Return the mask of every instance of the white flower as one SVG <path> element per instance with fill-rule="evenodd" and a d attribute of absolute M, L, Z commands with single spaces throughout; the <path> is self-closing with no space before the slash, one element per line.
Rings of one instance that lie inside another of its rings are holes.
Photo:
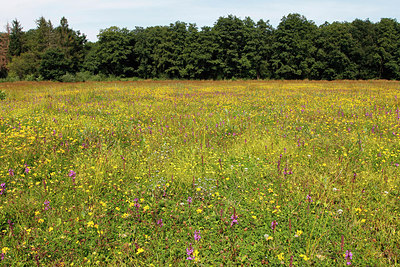
<path fill-rule="evenodd" d="M 333 188 L 333 191 L 337 191 L 338 189 L 337 188 Z"/>
<path fill-rule="evenodd" d="M 337 212 L 340 216 L 343 212 L 343 210 L 342 209 L 338 209 Z"/>

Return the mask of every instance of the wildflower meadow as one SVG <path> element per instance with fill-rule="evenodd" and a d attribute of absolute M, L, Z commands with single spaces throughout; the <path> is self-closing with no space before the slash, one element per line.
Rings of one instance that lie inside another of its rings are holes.
<path fill-rule="evenodd" d="M 85 83 L 21 82 L 0 84 L 4 96 L 0 102 L 0 266 L 209 266 L 256 265 L 317 266 L 383 266 L 400 264 L 400 186 L 400 83 L 394 81 L 138 81 L 134 82 L 91 82 Z"/>

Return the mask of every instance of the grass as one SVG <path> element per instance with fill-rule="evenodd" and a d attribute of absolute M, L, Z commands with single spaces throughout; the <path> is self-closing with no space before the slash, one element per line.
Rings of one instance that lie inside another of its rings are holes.
<path fill-rule="evenodd" d="M 0 84 L 7 97 L 0 101 L 0 203 L 1 265 L 17 266 L 46 265 L 52 266 L 81 265 L 95 266 L 122 265 L 242 265 L 281 264 L 297 266 L 313 265 L 326 266 L 349 264 L 379 266 L 399 264 L 400 244 L 399 223 L 400 196 L 399 179 L 400 149 L 399 82 L 379 81 L 339 81 L 335 82 L 281 81 L 192 82 L 174 81 L 140 81 L 136 82 L 71 83 L 25 82 Z"/>

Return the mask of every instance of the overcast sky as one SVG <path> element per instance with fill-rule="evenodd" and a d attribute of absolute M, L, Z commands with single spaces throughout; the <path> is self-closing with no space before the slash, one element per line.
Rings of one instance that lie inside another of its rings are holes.
<path fill-rule="evenodd" d="M 212 26 L 220 16 L 235 15 L 241 18 L 248 16 L 255 21 L 260 19 L 269 20 L 274 27 L 278 25 L 282 17 L 290 13 L 299 13 L 319 25 L 325 22 L 342 21 L 352 21 L 356 18 L 363 19 L 369 19 L 375 23 L 382 18 L 396 18 L 399 22 L 400 10 L 399 0 L 388 0 L 384 1 L 372 0 L 247 0 L 148 0 L 67 0 L 62 1 L 50 0 L 0 0 L 0 31 L 4 31 L 6 24 L 16 18 L 20 21 L 25 31 L 36 27 L 35 21 L 41 16 L 51 20 L 54 26 L 58 25 L 61 17 L 64 16 L 68 19 L 70 27 L 85 33 L 90 41 L 96 41 L 99 30 L 112 26 L 125 27 L 132 29 L 136 26 L 143 26 L 168 25 L 176 21 L 181 21 L 189 23 L 195 23 L 200 27 L 207 25 Z"/>

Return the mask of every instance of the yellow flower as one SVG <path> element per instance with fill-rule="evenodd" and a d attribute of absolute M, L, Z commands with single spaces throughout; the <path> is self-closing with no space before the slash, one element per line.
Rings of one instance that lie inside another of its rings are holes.
<path fill-rule="evenodd" d="M 8 247 L 3 247 L 2 249 L 2 253 L 5 254 L 10 250 Z"/>
<path fill-rule="evenodd" d="M 94 223 L 95 222 L 91 221 L 87 223 L 87 227 L 94 227 Z"/>
<path fill-rule="evenodd" d="M 253 219 L 257 219 L 257 217 L 253 215 L 252 217 Z"/>
<path fill-rule="evenodd" d="M 139 248 L 137 252 L 135 253 L 137 254 L 139 254 L 145 251 L 144 250 L 143 248 Z"/>
<path fill-rule="evenodd" d="M 146 211 L 151 208 L 148 206 L 150 205 L 147 205 L 143 208 L 145 212 Z"/>
<path fill-rule="evenodd" d="M 304 259 L 306 261 L 310 260 L 310 258 L 303 254 L 300 254 L 300 257 Z"/>
<path fill-rule="evenodd" d="M 199 256 L 198 258 L 199 252 L 197 249 L 193 252 L 194 260 L 195 261 L 197 261 L 195 262 L 199 261 Z"/>
<path fill-rule="evenodd" d="M 298 237 L 302 235 L 303 231 L 301 230 L 297 230 L 295 236 L 296 237 Z"/>
<path fill-rule="evenodd" d="M 197 191 L 201 191 L 201 188 L 196 188 Z"/>
<path fill-rule="evenodd" d="M 283 261 L 284 259 L 284 253 L 281 253 L 277 256 L 280 261 Z"/>
<path fill-rule="evenodd" d="M 49 230 L 47 231 L 52 232 L 54 228 L 53 227 L 49 227 Z"/>
<path fill-rule="evenodd" d="M 273 240 L 273 237 L 268 235 L 269 234 L 265 234 L 264 236 L 266 240 L 266 241 Z"/>
<path fill-rule="evenodd" d="M 196 209 L 197 213 L 202 213 L 202 209 L 197 209 L 197 211 Z"/>
<path fill-rule="evenodd" d="M 43 219 L 39 219 L 38 221 L 39 223 L 43 223 L 45 221 Z"/>

